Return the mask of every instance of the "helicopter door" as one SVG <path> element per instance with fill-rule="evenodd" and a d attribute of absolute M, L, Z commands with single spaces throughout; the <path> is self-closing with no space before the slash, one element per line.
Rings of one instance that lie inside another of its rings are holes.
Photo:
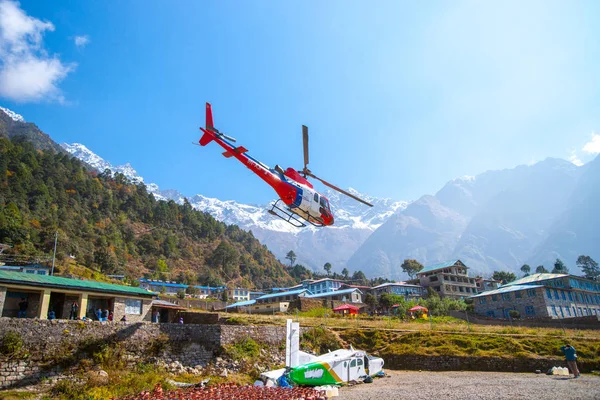
<path fill-rule="evenodd" d="M 319 210 L 320 208 L 320 201 L 319 194 L 315 192 L 314 195 L 313 201 L 310 206 L 310 211 L 313 216 L 320 216 L 321 214 Z"/>

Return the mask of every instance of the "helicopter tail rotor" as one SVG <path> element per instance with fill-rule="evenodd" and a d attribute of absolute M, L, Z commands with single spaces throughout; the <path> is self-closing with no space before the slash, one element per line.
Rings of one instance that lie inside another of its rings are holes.
<path fill-rule="evenodd" d="M 200 146 L 205 146 L 209 143 L 216 137 L 223 138 L 236 143 L 236 139 L 223 133 L 219 132 L 219 130 L 214 127 L 214 124 L 212 112 L 212 108 L 211 104 L 207 102 L 206 105 L 206 128 L 200 128 L 204 133 L 199 142 Z"/>

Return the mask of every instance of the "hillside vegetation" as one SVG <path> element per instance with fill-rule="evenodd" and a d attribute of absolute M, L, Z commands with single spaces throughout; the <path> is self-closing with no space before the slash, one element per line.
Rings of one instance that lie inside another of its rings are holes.
<path fill-rule="evenodd" d="M 184 282 L 216 285 L 224 283 L 258 288 L 291 285 L 293 280 L 279 261 L 247 231 L 218 222 L 208 214 L 194 210 L 187 201 L 182 206 L 172 202 L 156 201 L 143 184 L 133 184 L 120 174 L 112 178 L 107 170 L 101 174 L 92 173 L 78 160 L 64 153 L 39 149 L 20 135 L 10 139 L 0 138 L 0 242 L 14 246 L 9 252 L 31 255 L 51 255 L 56 231 L 60 234 L 57 255 L 59 269 L 70 258 L 94 270 L 107 274 L 124 274 L 134 279 L 143 275 L 160 279 L 176 279 Z"/>

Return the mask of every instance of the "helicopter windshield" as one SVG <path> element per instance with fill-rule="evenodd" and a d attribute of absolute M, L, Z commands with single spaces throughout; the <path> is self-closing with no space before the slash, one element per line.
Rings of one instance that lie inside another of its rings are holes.
<path fill-rule="evenodd" d="M 325 197 L 321 196 L 320 199 L 320 205 L 327 210 L 330 211 L 330 209 L 328 201 Z"/>

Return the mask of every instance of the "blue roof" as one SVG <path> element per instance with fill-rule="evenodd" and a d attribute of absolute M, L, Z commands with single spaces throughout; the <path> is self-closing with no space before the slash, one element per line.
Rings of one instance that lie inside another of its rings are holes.
<path fill-rule="evenodd" d="M 477 297 L 490 295 L 506 293 L 516 291 L 524 290 L 534 288 L 545 287 L 542 285 L 513 285 L 509 286 L 502 286 L 501 288 L 489 291 L 487 291 L 477 295 L 471 296 L 469 297 Z"/>
<path fill-rule="evenodd" d="M 454 261 L 450 261 L 433 265 L 425 267 L 420 271 L 416 274 L 419 274 L 445 268 L 453 266 L 458 262 L 461 260 L 452 260 Z"/>
<path fill-rule="evenodd" d="M 159 282 L 151 281 L 147 281 L 149 282 L 144 282 L 151 286 L 170 287 L 180 288 L 184 288 L 184 289 L 188 287 L 188 285 L 175 283 Z"/>
<path fill-rule="evenodd" d="M 356 291 L 360 292 L 362 295 L 362 292 L 357 288 L 352 288 L 350 289 L 346 289 L 334 291 L 327 292 L 319 294 L 309 295 L 305 296 L 308 298 L 312 298 L 325 297 L 335 295 L 345 294 L 349 294 Z"/>
<path fill-rule="evenodd" d="M 310 294 L 311 293 L 309 290 L 305 289 L 301 289 L 297 290 L 284 292 L 273 293 L 262 296 L 256 299 L 259 300 L 266 299 L 275 297 L 284 296 L 298 295 L 306 292 Z"/>
<path fill-rule="evenodd" d="M 232 304 L 225 307 L 226 308 L 232 308 L 244 306 L 248 306 L 256 303 L 256 300 L 250 300 L 246 301 L 243 301 Z"/>

